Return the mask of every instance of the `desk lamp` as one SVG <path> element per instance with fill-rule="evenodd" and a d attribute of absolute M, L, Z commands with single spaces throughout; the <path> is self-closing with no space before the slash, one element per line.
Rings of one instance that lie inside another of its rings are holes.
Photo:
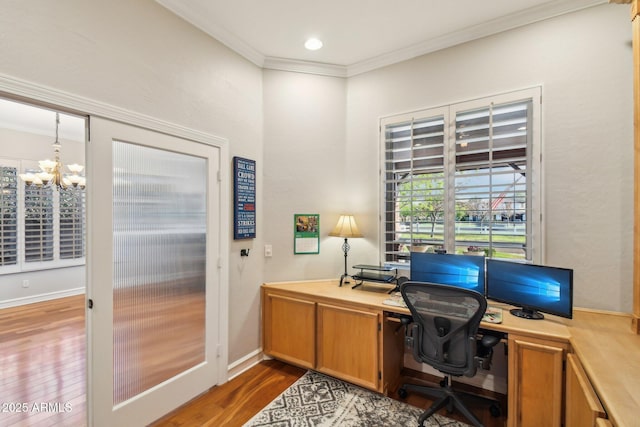
<path fill-rule="evenodd" d="M 344 273 L 340 279 L 340 287 L 343 283 L 350 283 L 347 279 L 349 276 L 347 270 L 347 258 L 350 247 L 348 243 L 348 238 L 354 238 L 363 237 L 357 226 L 353 215 L 341 215 L 336 226 L 329 234 L 329 236 L 340 237 L 344 238 L 344 242 L 342 246 L 342 249 L 344 253 Z"/>

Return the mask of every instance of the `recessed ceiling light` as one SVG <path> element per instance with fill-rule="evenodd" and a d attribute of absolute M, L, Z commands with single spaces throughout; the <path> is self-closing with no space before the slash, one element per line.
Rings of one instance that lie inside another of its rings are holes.
<path fill-rule="evenodd" d="M 316 38 L 309 38 L 305 43 L 305 48 L 309 50 L 316 50 L 321 49 L 323 45 L 322 41 Z"/>

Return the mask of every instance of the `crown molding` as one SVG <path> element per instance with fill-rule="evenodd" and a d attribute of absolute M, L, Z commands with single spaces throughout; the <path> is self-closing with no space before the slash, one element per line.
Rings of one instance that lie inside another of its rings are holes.
<path fill-rule="evenodd" d="M 263 67 L 265 60 L 265 56 L 237 37 L 220 26 L 213 25 L 202 18 L 207 16 L 206 11 L 201 9 L 197 10 L 201 3 L 191 3 L 178 0 L 154 0 L 168 10 L 223 44 L 259 67 Z"/>
<path fill-rule="evenodd" d="M 606 3 L 609 0 L 556 0 L 474 26 L 438 37 L 349 65 L 339 65 L 265 56 L 226 30 L 217 26 L 213 26 L 200 17 L 206 16 L 206 11 L 192 9 L 197 3 L 191 4 L 188 9 L 185 2 L 178 0 L 155 0 L 155 1 L 261 68 L 338 77 L 350 77 L 430 53 L 460 44 L 569 13 Z"/>
<path fill-rule="evenodd" d="M 458 31 L 443 35 L 406 48 L 401 49 L 347 66 L 347 77 L 353 76 L 380 68 L 460 44 L 545 20 L 584 9 L 607 3 L 607 0 L 576 0 L 562 1 L 558 0 L 490 21 Z"/>
<path fill-rule="evenodd" d="M 347 77 L 348 71 L 346 66 L 315 62 L 282 58 L 266 57 L 262 68 L 268 69 L 312 74 L 336 77 Z"/>

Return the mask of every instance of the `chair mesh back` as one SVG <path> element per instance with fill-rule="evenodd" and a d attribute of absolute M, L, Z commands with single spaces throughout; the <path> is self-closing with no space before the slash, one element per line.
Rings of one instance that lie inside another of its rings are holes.
<path fill-rule="evenodd" d="M 401 286 L 401 293 L 413 317 L 413 321 L 417 326 L 418 333 L 414 335 L 414 355 L 420 361 L 426 363 L 447 374 L 473 376 L 476 369 L 474 361 L 476 350 L 475 337 L 487 304 L 483 295 L 471 290 L 444 285 L 408 281 Z"/>

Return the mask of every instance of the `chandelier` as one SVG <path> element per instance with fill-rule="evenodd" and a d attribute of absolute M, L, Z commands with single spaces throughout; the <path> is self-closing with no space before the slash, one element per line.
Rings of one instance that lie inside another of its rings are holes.
<path fill-rule="evenodd" d="M 56 137 L 55 141 L 52 145 L 54 149 L 55 159 L 54 161 L 48 159 L 39 161 L 40 171 L 20 174 L 20 178 L 29 186 L 34 185 L 40 187 L 48 185 L 57 189 L 63 188 L 65 189 L 70 187 L 84 189 L 86 185 L 86 178 L 80 174 L 85 167 L 78 164 L 72 164 L 67 166 L 70 173 L 64 173 L 64 167 L 60 160 L 60 151 L 61 145 L 58 138 L 60 120 L 58 111 L 56 113 Z"/>

